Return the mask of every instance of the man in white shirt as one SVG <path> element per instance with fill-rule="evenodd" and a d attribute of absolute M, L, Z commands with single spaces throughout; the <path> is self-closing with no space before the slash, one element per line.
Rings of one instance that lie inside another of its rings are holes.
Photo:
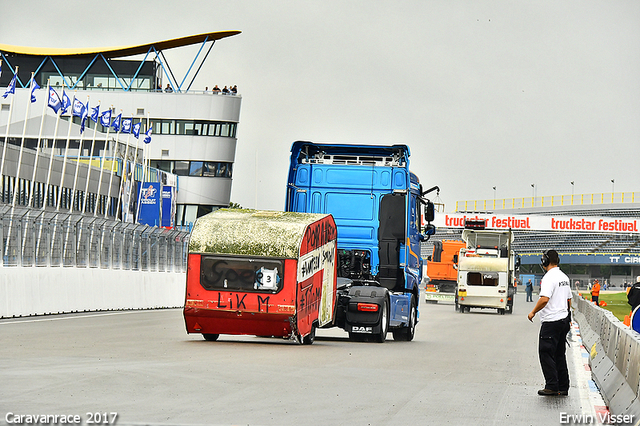
<path fill-rule="evenodd" d="M 542 279 L 540 288 L 539 299 L 533 309 L 528 315 L 528 319 L 532 322 L 536 313 L 540 313 L 541 325 L 539 339 L 539 357 L 545 381 L 545 388 L 538 391 L 539 395 L 547 396 L 568 395 L 569 383 L 568 369 L 566 359 L 566 336 L 570 329 L 571 319 L 570 314 L 571 300 L 570 279 L 559 269 L 559 254 L 554 250 L 548 250 L 543 253 L 541 264 L 546 273 Z"/>

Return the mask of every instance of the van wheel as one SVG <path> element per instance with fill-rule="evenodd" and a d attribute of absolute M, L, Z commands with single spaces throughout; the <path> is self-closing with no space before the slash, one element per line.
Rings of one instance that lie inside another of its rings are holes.
<path fill-rule="evenodd" d="M 415 302 L 415 296 L 412 296 L 410 301 L 409 318 L 409 322 L 406 328 L 397 329 L 392 331 L 394 340 L 401 341 L 412 341 L 415 335 L 415 329 L 417 321 L 417 308 Z"/>
<path fill-rule="evenodd" d="M 215 341 L 219 338 L 219 334 L 202 334 L 203 338 L 207 341 Z"/>
<path fill-rule="evenodd" d="M 315 340 L 316 330 L 316 326 L 312 324 L 312 328 L 310 333 L 302 339 L 302 344 L 305 345 L 312 345 Z"/>
<path fill-rule="evenodd" d="M 385 342 L 389 324 L 389 318 L 388 311 L 389 313 L 388 301 L 385 296 L 385 299 L 382 308 L 380 323 L 380 333 L 374 336 L 376 341 L 379 343 Z"/>

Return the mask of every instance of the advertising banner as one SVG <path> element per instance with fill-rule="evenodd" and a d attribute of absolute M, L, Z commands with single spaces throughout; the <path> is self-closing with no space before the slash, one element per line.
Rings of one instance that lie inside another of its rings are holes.
<path fill-rule="evenodd" d="M 487 229 L 497 229 L 555 231 L 584 232 L 597 233 L 595 232 L 611 233 L 640 234 L 639 219 L 631 218 L 619 218 L 588 216 L 558 215 L 512 215 L 490 214 L 469 214 L 445 213 L 436 215 L 434 222 L 435 227 L 458 228 L 463 229 L 466 220 L 483 220 Z"/>
<path fill-rule="evenodd" d="M 141 191 L 138 223 L 145 224 L 151 226 L 159 226 L 161 219 L 161 211 L 160 202 L 161 190 L 160 192 L 161 183 L 143 182 Z"/>

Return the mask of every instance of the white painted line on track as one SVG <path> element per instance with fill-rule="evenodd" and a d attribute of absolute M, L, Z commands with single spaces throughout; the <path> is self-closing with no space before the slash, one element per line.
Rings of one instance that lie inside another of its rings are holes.
<path fill-rule="evenodd" d="M 104 313 L 86 314 L 82 315 L 66 314 L 55 314 L 53 315 L 35 319 L 14 319 L 10 320 L 6 319 L 0 319 L 0 325 L 13 324 L 19 324 L 37 322 L 52 321 L 73 319 L 80 318 L 86 318 L 108 316 L 128 314 L 134 313 L 147 312 L 151 310 L 131 310 L 129 311 L 124 311 Z"/>

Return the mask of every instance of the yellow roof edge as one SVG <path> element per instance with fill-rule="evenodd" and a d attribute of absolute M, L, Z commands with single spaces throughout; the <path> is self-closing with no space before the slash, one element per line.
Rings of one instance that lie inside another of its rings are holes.
<path fill-rule="evenodd" d="M 0 44 L 0 51 L 15 54 L 35 56 L 72 56 L 100 54 L 110 58 L 120 57 L 124 57 L 147 53 L 150 47 L 153 46 L 158 50 L 163 50 L 191 45 L 208 41 L 217 40 L 239 34 L 242 31 L 233 30 L 206 33 L 150 43 L 145 44 L 121 47 L 99 48 L 42 48 L 15 46 Z"/>

